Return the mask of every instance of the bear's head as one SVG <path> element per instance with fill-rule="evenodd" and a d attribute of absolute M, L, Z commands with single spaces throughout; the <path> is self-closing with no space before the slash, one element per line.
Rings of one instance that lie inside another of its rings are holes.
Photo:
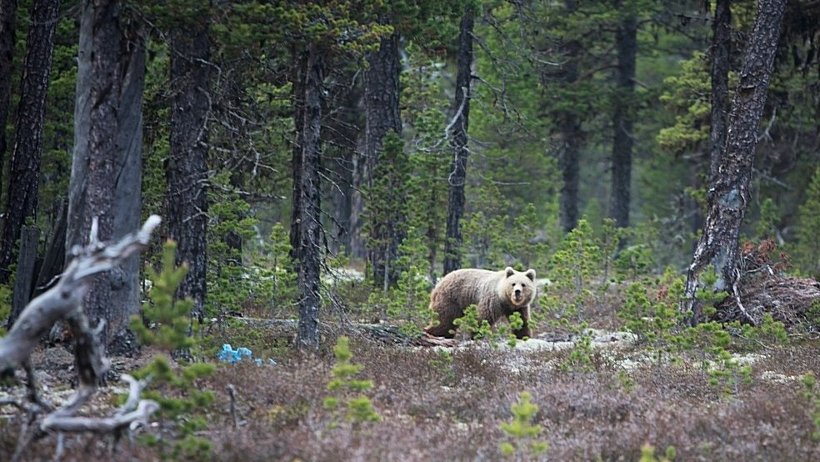
<path fill-rule="evenodd" d="M 519 272 L 508 266 L 505 270 L 505 276 L 500 283 L 499 289 L 502 289 L 505 297 L 516 307 L 522 307 L 528 305 L 533 301 L 536 292 L 535 277 L 535 270 L 529 269 L 525 272 Z"/>

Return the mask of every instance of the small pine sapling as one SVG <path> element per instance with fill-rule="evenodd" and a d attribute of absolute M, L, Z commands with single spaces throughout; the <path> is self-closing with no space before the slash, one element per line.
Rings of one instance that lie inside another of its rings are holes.
<path fill-rule="evenodd" d="M 532 397 L 530 393 L 525 391 L 519 394 L 519 401 L 511 406 L 513 417 L 511 421 L 501 423 L 500 428 L 509 439 L 501 443 L 498 448 L 505 457 L 513 457 L 517 460 L 530 460 L 534 457 L 544 453 L 549 447 L 547 443 L 538 439 L 544 427 L 532 421 L 538 411 L 538 406 L 531 402 Z"/>
<path fill-rule="evenodd" d="M 143 311 L 147 326 L 139 316 L 132 317 L 131 326 L 143 345 L 155 347 L 164 353 L 155 356 L 153 361 L 135 373 L 135 377 L 149 381 L 151 387 L 143 392 L 145 397 L 156 400 L 160 405 L 160 415 L 171 421 L 176 434 L 175 439 L 166 455 L 170 460 L 206 460 L 210 458 L 211 445 L 208 440 L 196 434 L 208 426 L 204 411 L 214 400 L 214 393 L 197 384 L 198 380 L 211 374 L 216 369 L 212 364 L 192 363 L 175 368 L 171 366 L 173 361 L 172 356 L 181 351 L 188 351 L 198 348 L 198 340 L 190 333 L 197 328 L 191 316 L 192 299 L 175 300 L 175 292 L 187 272 L 187 266 L 175 267 L 175 256 L 176 244 L 171 240 L 165 244 L 162 259 L 162 270 L 158 272 L 148 268 L 148 277 L 153 283 L 148 302 L 144 302 Z M 168 443 L 159 437 L 149 435 L 146 441 L 149 445 L 159 445 L 164 451 Z"/>
<path fill-rule="evenodd" d="M 380 416 L 375 410 L 370 399 L 362 393 L 373 388 L 372 380 L 360 380 L 355 378 L 361 371 L 363 366 L 353 363 L 348 337 L 340 336 L 333 349 L 336 362 L 331 371 L 333 377 L 329 382 L 327 388 L 333 394 L 325 398 L 323 403 L 325 408 L 332 412 L 334 416 L 333 426 L 337 425 L 339 417 L 343 417 L 347 421 L 357 425 L 367 422 L 376 422 L 380 420 Z"/>
<path fill-rule="evenodd" d="M 811 439 L 816 442 L 820 442 L 820 388 L 817 387 L 817 380 L 813 373 L 807 373 L 802 378 L 802 383 L 804 387 L 803 394 L 808 403 L 809 413 L 813 423 L 813 427 L 811 435 Z"/>
<path fill-rule="evenodd" d="M 653 445 L 646 443 L 641 448 L 641 456 L 638 462 L 673 462 L 676 457 L 676 448 L 673 446 L 668 446 L 665 451 L 664 455 L 658 457 L 655 453 L 656 449 Z"/>
<path fill-rule="evenodd" d="M 473 339 L 480 339 L 489 337 L 492 333 L 492 328 L 487 320 L 483 320 L 479 321 L 478 311 L 476 305 L 472 304 L 465 308 L 463 316 L 454 320 L 453 322 L 460 332 L 463 332 L 468 335 Z"/>

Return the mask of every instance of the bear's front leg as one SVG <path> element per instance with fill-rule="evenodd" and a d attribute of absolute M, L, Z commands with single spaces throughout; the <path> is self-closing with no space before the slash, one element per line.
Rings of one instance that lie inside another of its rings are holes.
<path fill-rule="evenodd" d="M 531 338 L 532 334 L 529 325 L 529 306 L 517 312 L 521 315 L 522 325 L 520 329 L 514 329 L 513 332 L 517 339 Z"/>

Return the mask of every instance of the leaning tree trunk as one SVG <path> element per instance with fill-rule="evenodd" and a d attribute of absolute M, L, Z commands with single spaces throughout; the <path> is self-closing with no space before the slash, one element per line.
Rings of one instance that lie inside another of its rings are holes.
<path fill-rule="evenodd" d="M 739 231 L 749 200 L 749 187 L 757 138 L 758 125 L 763 113 L 767 95 L 767 91 L 777 49 L 780 28 L 785 7 L 785 0 L 759 0 L 757 14 L 746 52 L 738 86 L 732 103 L 725 149 L 718 162 L 715 176 L 712 180 L 708 194 L 709 209 L 703 231 L 693 255 L 693 260 L 688 269 L 683 302 L 680 309 L 689 317 L 690 324 L 700 322 L 701 312 L 695 297 L 697 289 L 704 286 L 701 277 L 707 266 L 714 269 L 718 279 L 712 289 L 716 291 L 728 291 L 737 297 Z M 740 312 L 745 312 L 739 302 Z"/>
<path fill-rule="evenodd" d="M 15 46 L 15 36 L 16 20 L 17 0 L 0 0 L 0 187 L 2 187 L 2 168 L 5 164 L 5 157 L 7 145 L 5 134 L 5 130 L 9 109 L 11 90 L 11 82 L 13 58 Z"/>
<path fill-rule="evenodd" d="M 170 153 L 166 171 L 168 187 L 168 223 L 170 237 L 177 241 L 177 265 L 186 262 L 189 269 L 178 290 L 179 297 L 191 297 L 194 302 L 192 316 L 202 321 L 206 292 L 207 251 L 206 238 L 208 202 L 206 188 L 208 181 L 207 157 L 208 153 L 208 130 L 207 121 L 210 110 L 210 77 L 211 67 L 208 62 L 210 51 L 208 18 L 207 11 L 201 11 L 184 30 L 178 29 L 171 32 L 171 79 L 174 90 L 172 105 L 170 136 Z"/>
<path fill-rule="evenodd" d="M 452 143 L 454 156 L 451 170 L 448 180 L 449 188 L 447 226 L 444 252 L 443 275 L 460 268 L 461 260 L 463 237 L 461 232 L 460 221 L 464 213 L 465 203 L 465 186 L 467 161 L 469 156 L 468 141 L 468 128 L 472 78 L 474 14 L 472 8 L 468 6 L 462 18 L 460 27 L 455 96 L 456 114 L 452 124 Z"/>
<path fill-rule="evenodd" d="M 299 197 L 300 207 L 300 241 L 298 283 L 300 294 L 298 343 L 303 348 L 316 350 L 319 346 L 319 324 L 318 320 L 321 303 L 320 290 L 320 271 L 322 255 L 321 246 L 321 210 L 320 195 L 321 189 L 319 172 L 320 168 L 320 143 L 322 110 L 321 103 L 324 69 L 321 50 L 315 45 L 311 45 L 308 51 L 305 72 L 303 125 L 301 167 L 301 185 Z"/>
<path fill-rule="evenodd" d="M 14 180 L 9 182 L 8 189 L 6 214 L 2 229 L 0 259 L 0 283 L 7 283 L 9 275 L 9 266 L 15 261 L 17 241 L 20 237 L 21 230 L 27 219 L 34 218 L 37 207 L 39 175 L 41 162 L 42 140 L 46 101 L 54 44 L 54 37 L 58 20 L 59 0 L 35 0 L 31 6 L 31 26 L 28 33 L 26 54 L 21 85 L 21 93 L 17 115 L 15 143 L 11 159 L 10 176 Z"/>
<path fill-rule="evenodd" d="M 368 67 L 364 75 L 364 85 L 365 125 L 363 158 L 358 164 L 361 170 L 357 172 L 354 180 L 358 183 L 354 189 L 357 193 L 362 186 L 366 189 L 372 186 L 374 172 L 384 153 L 384 137 L 393 131 L 400 136 L 402 128 L 399 104 L 400 70 L 399 37 L 396 33 L 382 39 L 378 50 L 368 55 Z M 374 281 L 378 284 L 386 283 L 392 285 L 398 280 L 398 274 L 395 265 L 398 255 L 398 248 L 404 236 L 394 223 L 389 223 L 389 217 L 396 215 L 389 210 L 387 216 L 377 216 L 369 214 L 368 256 L 372 267 Z M 359 210 L 363 207 L 367 209 L 367 204 L 362 204 L 361 196 L 353 197 L 353 206 Z M 403 191 L 403 185 L 396 183 L 395 191 Z M 380 199 L 370 194 L 369 201 Z M 361 226 L 360 222 L 353 226 Z M 355 228 L 352 234 L 356 234 Z"/>
<path fill-rule="evenodd" d="M 730 65 L 729 61 L 731 42 L 731 11 L 730 0 L 716 0 L 713 28 L 711 70 L 711 83 L 710 144 L 710 172 L 709 181 L 713 184 L 719 174 L 718 169 L 720 163 L 721 153 L 726 141 L 727 129 L 728 99 L 728 77 Z"/>
<path fill-rule="evenodd" d="M 614 133 L 612 153 L 612 186 L 610 216 L 614 219 L 617 226 L 624 228 L 629 226 L 629 218 L 633 137 L 633 128 L 635 116 L 634 89 L 637 43 L 637 24 L 634 12 L 630 10 L 624 14 L 616 32 L 617 70 L 613 118 L 613 127 Z"/>
<path fill-rule="evenodd" d="M 140 211 L 142 123 L 142 102 L 145 62 L 144 36 L 137 20 L 126 18 L 126 10 L 119 0 L 84 0 L 81 14 L 76 106 L 75 111 L 75 142 L 69 192 L 69 208 L 66 247 L 70 253 L 72 246 L 87 243 L 92 219 L 98 216 L 99 238 L 105 241 L 118 238 L 139 226 Z M 91 321 L 106 320 L 106 327 L 102 340 L 106 346 L 139 309 L 138 287 L 139 267 L 137 257 L 133 256 L 120 262 L 109 272 L 94 279 L 85 301 L 85 308 Z"/>

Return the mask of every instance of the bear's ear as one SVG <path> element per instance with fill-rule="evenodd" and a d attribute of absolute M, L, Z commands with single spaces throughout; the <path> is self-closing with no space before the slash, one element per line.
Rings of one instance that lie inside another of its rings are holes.
<path fill-rule="evenodd" d="M 507 267 L 505 270 L 505 273 L 506 277 L 509 277 L 515 274 L 515 270 L 511 267 Z"/>
<path fill-rule="evenodd" d="M 535 279 L 536 273 L 534 269 L 528 269 L 525 274 L 530 280 L 534 281 Z"/>

